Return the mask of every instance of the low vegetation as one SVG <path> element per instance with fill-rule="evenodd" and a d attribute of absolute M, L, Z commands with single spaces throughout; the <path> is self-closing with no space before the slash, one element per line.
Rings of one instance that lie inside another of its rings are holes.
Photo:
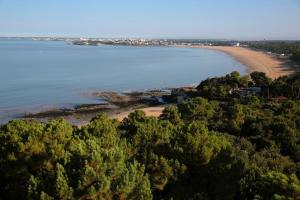
<path fill-rule="evenodd" d="M 141 111 L 135 111 L 121 122 L 109 118 L 103 114 L 97 115 L 88 125 L 78 128 L 70 125 L 67 121 L 60 119 L 42 123 L 37 121 L 14 120 L 0 127 L 0 199 L 118 199 L 159 199 L 224 200 L 239 199 L 243 200 L 262 199 L 300 199 L 300 76 L 282 77 L 272 81 L 262 73 L 256 72 L 249 77 L 241 77 L 236 71 L 226 76 L 205 80 L 197 88 L 197 92 L 193 93 L 187 100 L 177 105 L 167 107 L 160 118 L 148 117 Z M 258 95 L 239 95 L 239 90 L 252 87 L 262 88 Z"/>

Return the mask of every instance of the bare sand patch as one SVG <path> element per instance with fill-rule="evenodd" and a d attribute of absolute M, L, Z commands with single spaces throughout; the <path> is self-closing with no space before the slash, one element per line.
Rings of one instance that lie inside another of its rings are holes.
<path fill-rule="evenodd" d="M 127 111 L 112 115 L 111 118 L 115 119 L 119 119 L 117 120 L 121 121 L 125 118 L 132 112 L 135 110 L 141 110 L 145 112 L 146 116 L 149 116 L 158 117 L 162 114 L 162 110 L 163 111 L 165 107 L 161 106 L 157 106 L 159 107 L 150 107 L 138 109 L 135 109 Z"/>

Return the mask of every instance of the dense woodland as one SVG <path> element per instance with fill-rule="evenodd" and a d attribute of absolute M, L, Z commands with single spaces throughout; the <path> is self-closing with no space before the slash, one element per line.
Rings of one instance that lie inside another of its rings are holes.
<path fill-rule="evenodd" d="M 255 72 L 249 77 L 241 77 L 236 71 L 224 77 L 208 79 L 202 82 L 186 101 L 166 108 L 160 118 L 148 117 L 141 111 L 135 111 L 121 122 L 110 119 L 104 114 L 99 114 L 88 125 L 78 128 L 61 119 L 43 123 L 36 121 L 14 120 L 0 127 L 0 199 L 94 199 L 121 200 L 125 199 L 140 200 L 157 199 L 224 200 L 239 199 L 243 200 L 282 199 L 300 199 L 300 76 L 282 77 L 272 81 L 263 73 Z M 238 96 L 234 91 L 253 86 L 263 89 L 258 96 Z"/>

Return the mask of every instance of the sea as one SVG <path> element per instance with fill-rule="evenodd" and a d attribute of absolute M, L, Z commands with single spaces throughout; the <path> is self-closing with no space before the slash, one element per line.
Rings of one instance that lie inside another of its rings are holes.
<path fill-rule="evenodd" d="M 89 95 L 94 91 L 115 91 L 119 92 L 169 88 L 199 84 L 202 80 L 212 77 L 221 76 L 234 71 L 238 71 L 244 75 L 246 71 L 246 67 L 225 53 L 211 50 L 191 48 L 159 47 L 105 46 L 85 46 L 73 45 L 63 41 L 35 41 L 28 39 L 0 39 L 0 123 L 5 123 L 10 120 L 28 114 L 55 108 L 70 108 L 80 104 L 95 104 L 102 101 Z"/>

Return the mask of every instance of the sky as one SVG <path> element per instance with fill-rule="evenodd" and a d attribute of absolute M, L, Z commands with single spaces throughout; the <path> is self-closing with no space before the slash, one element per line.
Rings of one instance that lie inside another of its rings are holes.
<path fill-rule="evenodd" d="M 55 36 L 78 37 L 127 37 L 150 38 L 188 38 L 211 39 L 246 39 L 250 40 L 263 39 L 300 39 L 300 0 L 0 0 L 0 36 Z"/>

